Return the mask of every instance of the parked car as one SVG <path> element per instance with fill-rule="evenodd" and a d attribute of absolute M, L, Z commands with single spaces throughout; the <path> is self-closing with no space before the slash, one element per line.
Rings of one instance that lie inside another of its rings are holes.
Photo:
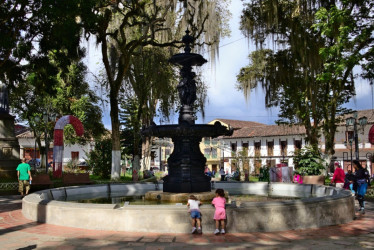
<path fill-rule="evenodd" d="M 78 164 L 77 163 L 77 167 L 81 170 L 88 170 L 89 166 L 87 163 L 88 162 L 83 161 L 81 162 Z"/>
<path fill-rule="evenodd" d="M 27 162 L 30 166 L 32 168 L 39 168 L 41 165 L 40 159 L 36 158 L 37 159 L 32 159 Z"/>

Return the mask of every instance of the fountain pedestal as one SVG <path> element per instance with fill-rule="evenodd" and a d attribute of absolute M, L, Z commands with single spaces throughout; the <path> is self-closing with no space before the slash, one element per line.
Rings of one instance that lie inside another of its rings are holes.
<path fill-rule="evenodd" d="M 8 95 L 7 88 L 0 81 L 0 178 L 17 178 L 16 169 L 18 164 L 21 163 L 20 158 L 20 148 L 18 140 L 15 135 L 15 129 L 14 131 L 15 123 L 15 117 L 9 114 Z"/>

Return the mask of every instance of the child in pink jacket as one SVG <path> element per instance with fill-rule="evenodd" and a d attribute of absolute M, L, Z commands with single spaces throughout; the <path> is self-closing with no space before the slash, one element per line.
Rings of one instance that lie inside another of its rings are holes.
<path fill-rule="evenodd" d="M 216 229 L 213 233 L 217 235 L 218 233 L 225 234 L 225 226 L 226 212 L 225 207 L 226 203 L 225 194 L 223 189 L 217 189 L 216 192 L 216 196 L 213 200 L 212 203 L 215 207 L 214 219 L 216 222 Z M 221 223 L 221 231 L 219 230 L 220 226 Z"/>

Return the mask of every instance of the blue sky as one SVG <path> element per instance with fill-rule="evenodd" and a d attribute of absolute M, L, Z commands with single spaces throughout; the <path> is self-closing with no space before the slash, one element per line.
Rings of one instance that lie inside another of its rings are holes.
<path fill-rule="evenodd" d="M 231 36 L 222 40 L 220 44 L 219 59 L 214 70 L 209 62 L 203 66 L 204 75 L 204 79 L 209 87 L 208 92 L 208 99 L 205 108 L 205 119 L 203 119 L 199 113 L 197 123 L 206 123 L 216 118 L 253 121 L 269 124 L 273 124 L 277 120 L 278 108 L 265 109 L 264 94 L 261 87 L 251 92 L 250 99 L 246 100 L 242 92 L 237 91 L 235 87 L 236 81 L 236 76 L 241 68 L 247 65 L 249 61 L 248 56 L 255 48 L 243 35 L 239 30 L 239 20 L 242 9 L 242 1 L 233 0 L 230 7 L 232 13 L 232 17 L 230 21 Z M 356 97 L 345 106 L 355 110 L 368 109 L 373 109 L 373 87 L 366 82 L 356 81 Z M 92 45 L 89 49 L 89 54 L 86 60 L 90 71 L 97 74 L 100 67 L 100 52 Z M 106 128 L 111 129 L 109 111 L 109 107 L 104 107 L 103 122 Z M 171 123 L 175 125 L 179 119 L 177 114 L 171 118 Z M 202 55 L 207 59 L 209 59 L 208 53 Z M 156 124 L 159 121 L 155 120 Z"/>

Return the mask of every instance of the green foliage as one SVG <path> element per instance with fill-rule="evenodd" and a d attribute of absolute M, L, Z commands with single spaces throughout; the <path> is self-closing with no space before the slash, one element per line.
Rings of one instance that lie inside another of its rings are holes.
<path fill-rule="evenodd" d="M 303 176 L 314 175 L 320 175 L 325 168 L 323 164 L 323 160 L 319 151 L 310 146 L 306 146 L 300 150 L 297 150 L 294 155 L 293 159 L 295 164 L 295 168 L 298 173 Z"/>
<path fill-rule="evenodd" d="M 260 172 L 259 176 L 258 181 L 264 181 L 268 182 L 270 179 L 269 172 L 270 168 L 268 166 L 264 166 L 260 168 Z"/>
<path fill-rule="evenodd" d="M 87 164 L 92 168 L 94 176 L 95 175 L 97 175 L 105 179 L 109 178 L 111 173 L 112 146 L 111 139 L 109 138 L 103 138 L 101 139 L 96 141 L 95 149 L 89 152 L 87 156 Z"/>
<path fill-rule="evenodd" d="M 12 86 L 26 76 L 25 72 L 34 67 L 42 69 L 42 65 L 46 66 L 44 62 L 49 60 L 47 59 L 49 51 L 54 51 L 61 62 L 73 60 L 82 56 L 82 51 L 79 47 L 80 42 L 81 28 L 79 24 L 75 21 L 75 18 L 85 5 L 80 5 L 78 1 L 64 1 L 58 2 L 49 0 L 41 1 L 30 1 L 8 0 L 0 3 L 0 80 L 9 86 Z M 49 85 L 50 81 L 38 82 L 50 90 L 52 85 Z"/>
<path fill-rule="evenodd" d="M 88 0 L 81 2 L 83 11 L 80 16 L 87 36 L 92 35 L 96 36 L 97 42 L 102 48 L 102 58 L 105 70 L 105 82 L 109 92 L 113 145 L 113 150 L 120 150 L 120 144 L 119 95 L 124 82 L 131 84 L 132 90 L 139 100 L 141 112 L 145 111 L 146 116 L 139 115 L 138 119 L 145 125 L 150 124 L 155 113 L 152 109 L 157 106 L 156 97 L 167 101 L 158 103 L 162 111 L 166 111 L 165 107 L 171 108 L 168 98 L 174 95 L 167 96 L 168 91 L 172 90 L 169 84 L 170 77 L 174 72 L 162 61 L 153 60 L 154 66 L 166 66 L 153 75 L 149 74 L 154 72 L 156 68 L 149 68 L 145 60 L 136 61 L 149 48 L 161 47 L 170 49 L 165 51 L 174 53 L 173 47 L 182 47 L 181 39 L 187 27 L 197 43 L 215 45 L 209 50 L 214 59 L 220 38 L 227 34 L 226 25 L 229 17 L 226 5 L 228 1 L 220 1 L 216 0 L 210 1 L 189 1 L 184 4 L 179 1 L 130 1 L 126 0 L 112 1 L 100 1 Z M 113 167 L 113 173 L 118 174 L 120 161 L 116 158 Z M 150 96 L 149 79 L 154 80 L 151 84 L 161 84 L 152 86 L 152 92 Z M 156 57 L 144 58 L 149 61 Z M 169 85 L 169 89 L 160 85 Z M 160 96 L 152 96 L 153 92 Z M 158 93 L 157 90 L 167 90 Z M 138 151 L 136 145 L 133 150 Z M 162 75 L 167 77 L 162 79 Z"/>
<path fill-rule="evenodd" d="M 123 98 L 120 105 L 121 109 L 120 113 L 121 127 L 121 138 L 122 142 L 121 145 L 123 150 L 123 155 L 127 154 L 128 155 L 134 155 L 139 152 L 134 149 L 138 149 L 141 142 L 140 127 L 141 129 L 141 122 L 138 116 L 139 105 L 136 97 L 132 95 L 131 97 L 129 92 L 126 93 L 126 98 Z"/>
<path fill-rule="evenodd" d="M 372 20 L 374 3 L 370 1 L 317 1 L 303 0 L 299 1 L 253 0 L 245 4 L 241 21 L 241 29 L 244 34 L 255 41 L 260 49 L 250 55 L 250 65 L 242 69 L 237 77 L 239 83 L 237 88 L 245 93 L 246 97 L 260 82 L 266 93 L 265 99 L 267 107 L 280 106 L 279 123 L 298 124 L 304 125 L 309 143 L 316 149 L 321 128 L 326 139 L 326 153 L 334 155 L 334 138 L 336 130 L 337 117 L 349 111 L 343 108 L 343 104 L 349 101 L 355 93 L 354 81 L 357 76 L 352 69 L 357 66 L 362 68 L 362 77 L 373 81 L 374 77 L 370 68 L 374 63 L 374 57 L 372 33 L 374 26 Z M 273 51 L 264 48 L 266 42 L 273 38 Z"/>
<path fill-rule="evenodd" d="M 76 172 L 78 169 L 78 164 L 79 164 L 78 160 L 74 160 L 73 159 L 69 160 L 66 166 L 69 172 Z"/>

